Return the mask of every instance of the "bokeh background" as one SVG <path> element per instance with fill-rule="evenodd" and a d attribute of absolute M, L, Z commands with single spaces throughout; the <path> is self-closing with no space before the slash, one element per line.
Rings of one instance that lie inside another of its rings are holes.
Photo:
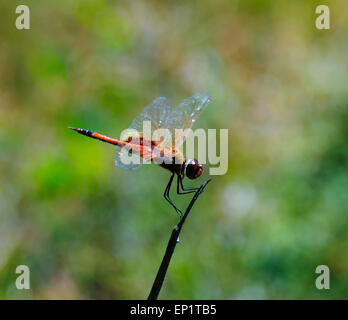
<path fill-rule="evenodd" d="M 121 171 L 113 165 L 114 148 L 76 134 L 66 128 L 72 126 L 91 129 L 117 138 L 145 105 L 158 96 L 166 96 L 175 104 L 199 90 L 209 90 L 213 100 L 196 125 L 203 128 L 229 128 L 229 169 L 224 176 L 216 176 L 196 204 L 186 223 L 167 275 L 160 299 L 342 299 L 348 297 L 348 171 L 348 1 L 257 0 L 141 1 L 65 0 L 59 1 L 35 0 L 17 1 L 0 1 L 0 299 L 142 299 L 147 297 L 177 216 L 162 196 L 170 174 L 154 165 L 147 165 L 134 172 Z M 24 3 L 31 8 L 31 29 L 19 31 L 15 27 L 15 7 Z M 325 3 L 331 8 L 331 30 L 315 29 L 315 7 Z M 15 268 L 22 264 L 29 266 L 31 273 L 31 290 L 17 290 Z M 330 267 L 331 290 L 317 290 L 315 268 L 323 264 Z M 173 196 L 180 207 L 184 207 L 190 198 Z M 210 176 L 206 169 L 204 177 L 192 184 L 199 184 Z"/>

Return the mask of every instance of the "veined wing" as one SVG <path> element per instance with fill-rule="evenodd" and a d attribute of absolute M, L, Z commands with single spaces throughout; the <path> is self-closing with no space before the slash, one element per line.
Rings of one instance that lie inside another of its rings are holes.
<path fill-rule="evenodd" d="M 177 107 L 172 109 L 171 117 L 169 118 L 168 125 L 172 132 L 173 137 L 175 137 L 175 147 L 178 148 L 183 144 L 187 137 L 187 134 L 185 134 L 185 129 L 190 129 L 198 118 L 208 105 L 211 99 L 210 95 L 206 92 L 198 92 L 192 96 L 183 100 Z M 182 131 L 175 131 L 175 129 L 182 129 Z"/>
<path fill-rule="evenodd" d="M 175 144 L 176 149 L 180 148 L 187 136 L 185 130 L 191 128 L 200 115 L 207 106 L 210 101 L 210 97 L 208 93 L 204 92 L 198 92 L 191 97 L 184 99 L 177 107 L 173 108 L 167 98 L 163 97 L 159 97 L 153 100 L 150 104 L 145 107 L 139 115 L 135 117 L 128 129 L 124 131 L 121 139 L 131 143 L 141 144 L 145 147 L 150 147 L 154 144 L 167 149 L 172 150 Z M 122 169 L 135 170 L 142 164 L 129 164 L 125 165 L 122 160 L 131 151 L 124 148 L 116 154 L 115 164 Z M 143 160 L 148 161 L 152 157 L 146 156 Z M 153 133 L 157 131 L 159 135 L 156 137 Z M 182 131 L 177 131 L 174 129 L 182 129 Z"/>
<path fill-rule="evenodd" d="M 115 165 L 120 168 L 124 170 L 128 170 L 132 171 L 137 169 L 146 162 L 151 162 L 152 158 L 152 148 L 149 143 L 148 143 L 141 138 L 135 141 L 135 139 L 129 139 L 133 141 L 124 145 L 122 148 L 116 147 L 115 161 Z"/>
<path fill-rule="evenodd" d="M 151 157 L 148 153 L 144 154 L 140 162 L 138 161 L 128 163 L 125 159 L 129 158 L 132 151 L 131 145 L 135 144 L 138 145 L 142 145 L 144 148 L 149 147 L 153 144 L 158 142 L 153 141 L 152 138 L 153 132 L 159 129 L 163 129 L 167 127 L 167 122 L 171 113 L 171 106 L 168 100 L 164 97 L 158 97 L 145 107 L 139 115 L 134 118 L 130 126 L 122 134 L 121 139 L 130 143 L 128 147 L 116 150 L 115 165 L 120 168 L 126 170 L 135 170 L 141 166 L 144 161 L 150 161 Z M 161 142 L 165 145 L 171 144 L 171 131 Z"/>
<path fill-rule="evenodd" d="M 114 159 L 115 166 L 116 166 L 121 169 L 126 170 L 132 171 L 137 169 L 143 164 L 142 161 L 129 161 L 124 159 L 129 159 L 129 150 L 126 150 L 128 149 L 124 147 L 120 149 L 117 147 L 115 148 L 117 148 Z"/>
<path fill-rule="evenodd" d="M 133 131 L 136 130 L 140 136 L 144 138 L 144 144 L 147 141 L 151 141 L 165 145 L 171 142 L 172 134 L 170 130 L 168 131 L 164 130 L 169 128 L 168 123 L 170 119 L 172 112 L 172 108 L 169 101 L 164 97 L 159 97 L 155 99 L 150 104 L 146 106 L 138 116 L 136 116 L 127 130 L 130 136 L 134 136 L 134 140 L 140 138 L 133 134 Z M 154 132 L 158 131 L 157 132 L 162 136 L 154 136 Z M 160 133 L 158 129 L 162 129 Z"/>

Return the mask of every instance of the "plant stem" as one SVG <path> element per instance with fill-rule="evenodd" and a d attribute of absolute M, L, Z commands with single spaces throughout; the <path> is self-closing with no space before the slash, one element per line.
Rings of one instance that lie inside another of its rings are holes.
<path fill-rule="evenodd" d="M 179 235 L 186 219 L 194 204 L 198 197 L 203 191 L 205 187 L 211 180 L 210 178 L 209 180 L 202 184 L 198 190 L 195 193 L 184 214 L 181 218 L 179 222 L 173 229 L 163 258 L 155 279 L 150 293 L 147 300 L 156 300 L 161 290 L 166 273 L 177 243 L 178 241 Z"/>

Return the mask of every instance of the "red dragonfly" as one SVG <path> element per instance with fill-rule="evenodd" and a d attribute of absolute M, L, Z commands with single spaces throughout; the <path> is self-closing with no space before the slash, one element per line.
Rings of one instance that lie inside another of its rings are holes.
<path fill-rule="evenodd" d="M 158 97 L 151 103 L 145 107 L 139 115 L 135 117 L 130 126 L 126 131 L 126 139 L 119 140 L 105 136 L 90 130 L 68 127 L 83 135 L 118 146 L 115 157 L 115 165 L 120 168 L 126 170 L 134 170 L 141 166 L 145 161 L 150 161 L 158 164 L 172 173 L 164 192 L 164 197 L 174 208 L 181 218 L 182 212 L 178 209 L 170 198 L 170 190 L 175 174 L 177 177 L 177 194 L 186 194 L 194 192 L 199 188 L 185 188 L 183 184 L 183 178 L 195 179 L 201 176 L 203 169 L 202 165 L 195 159 L 189 159 L 184 156 L 180 149 L 187 137 L 184 131 L 180 131 L 181 135 L 176 129 L 190 129 L 209 103 L 211 99 L 209 95 L 205 92 L 199 92 L 190 97 L 185 99 L 179 104 L 173 108 L 167 99 L 163 97 Z M 165 130 L 165 135 L 161 135 L 162 139 L 152 139 L 144 129 L 144 121 L 148 121 L 151 131 L 154 132 L 159 129 Z M 142 161 L 132 162 L 124 162 L 125 157 L 131 154 L 137 155 Z M 173 148 L 173 141 L 175 137 L 175 142 Z"/>

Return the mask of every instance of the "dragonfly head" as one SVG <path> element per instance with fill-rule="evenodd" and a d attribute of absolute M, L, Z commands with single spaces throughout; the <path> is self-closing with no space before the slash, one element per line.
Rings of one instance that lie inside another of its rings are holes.
<path fill-rule="evenodd" d="M 194 159 L 188 159 L 185 163 L 184 171 L 184 175 L 185 175 L 190 179 L 195 179 L 202 175 L 203 169 L 202 165 L 196 160 Z"/>

